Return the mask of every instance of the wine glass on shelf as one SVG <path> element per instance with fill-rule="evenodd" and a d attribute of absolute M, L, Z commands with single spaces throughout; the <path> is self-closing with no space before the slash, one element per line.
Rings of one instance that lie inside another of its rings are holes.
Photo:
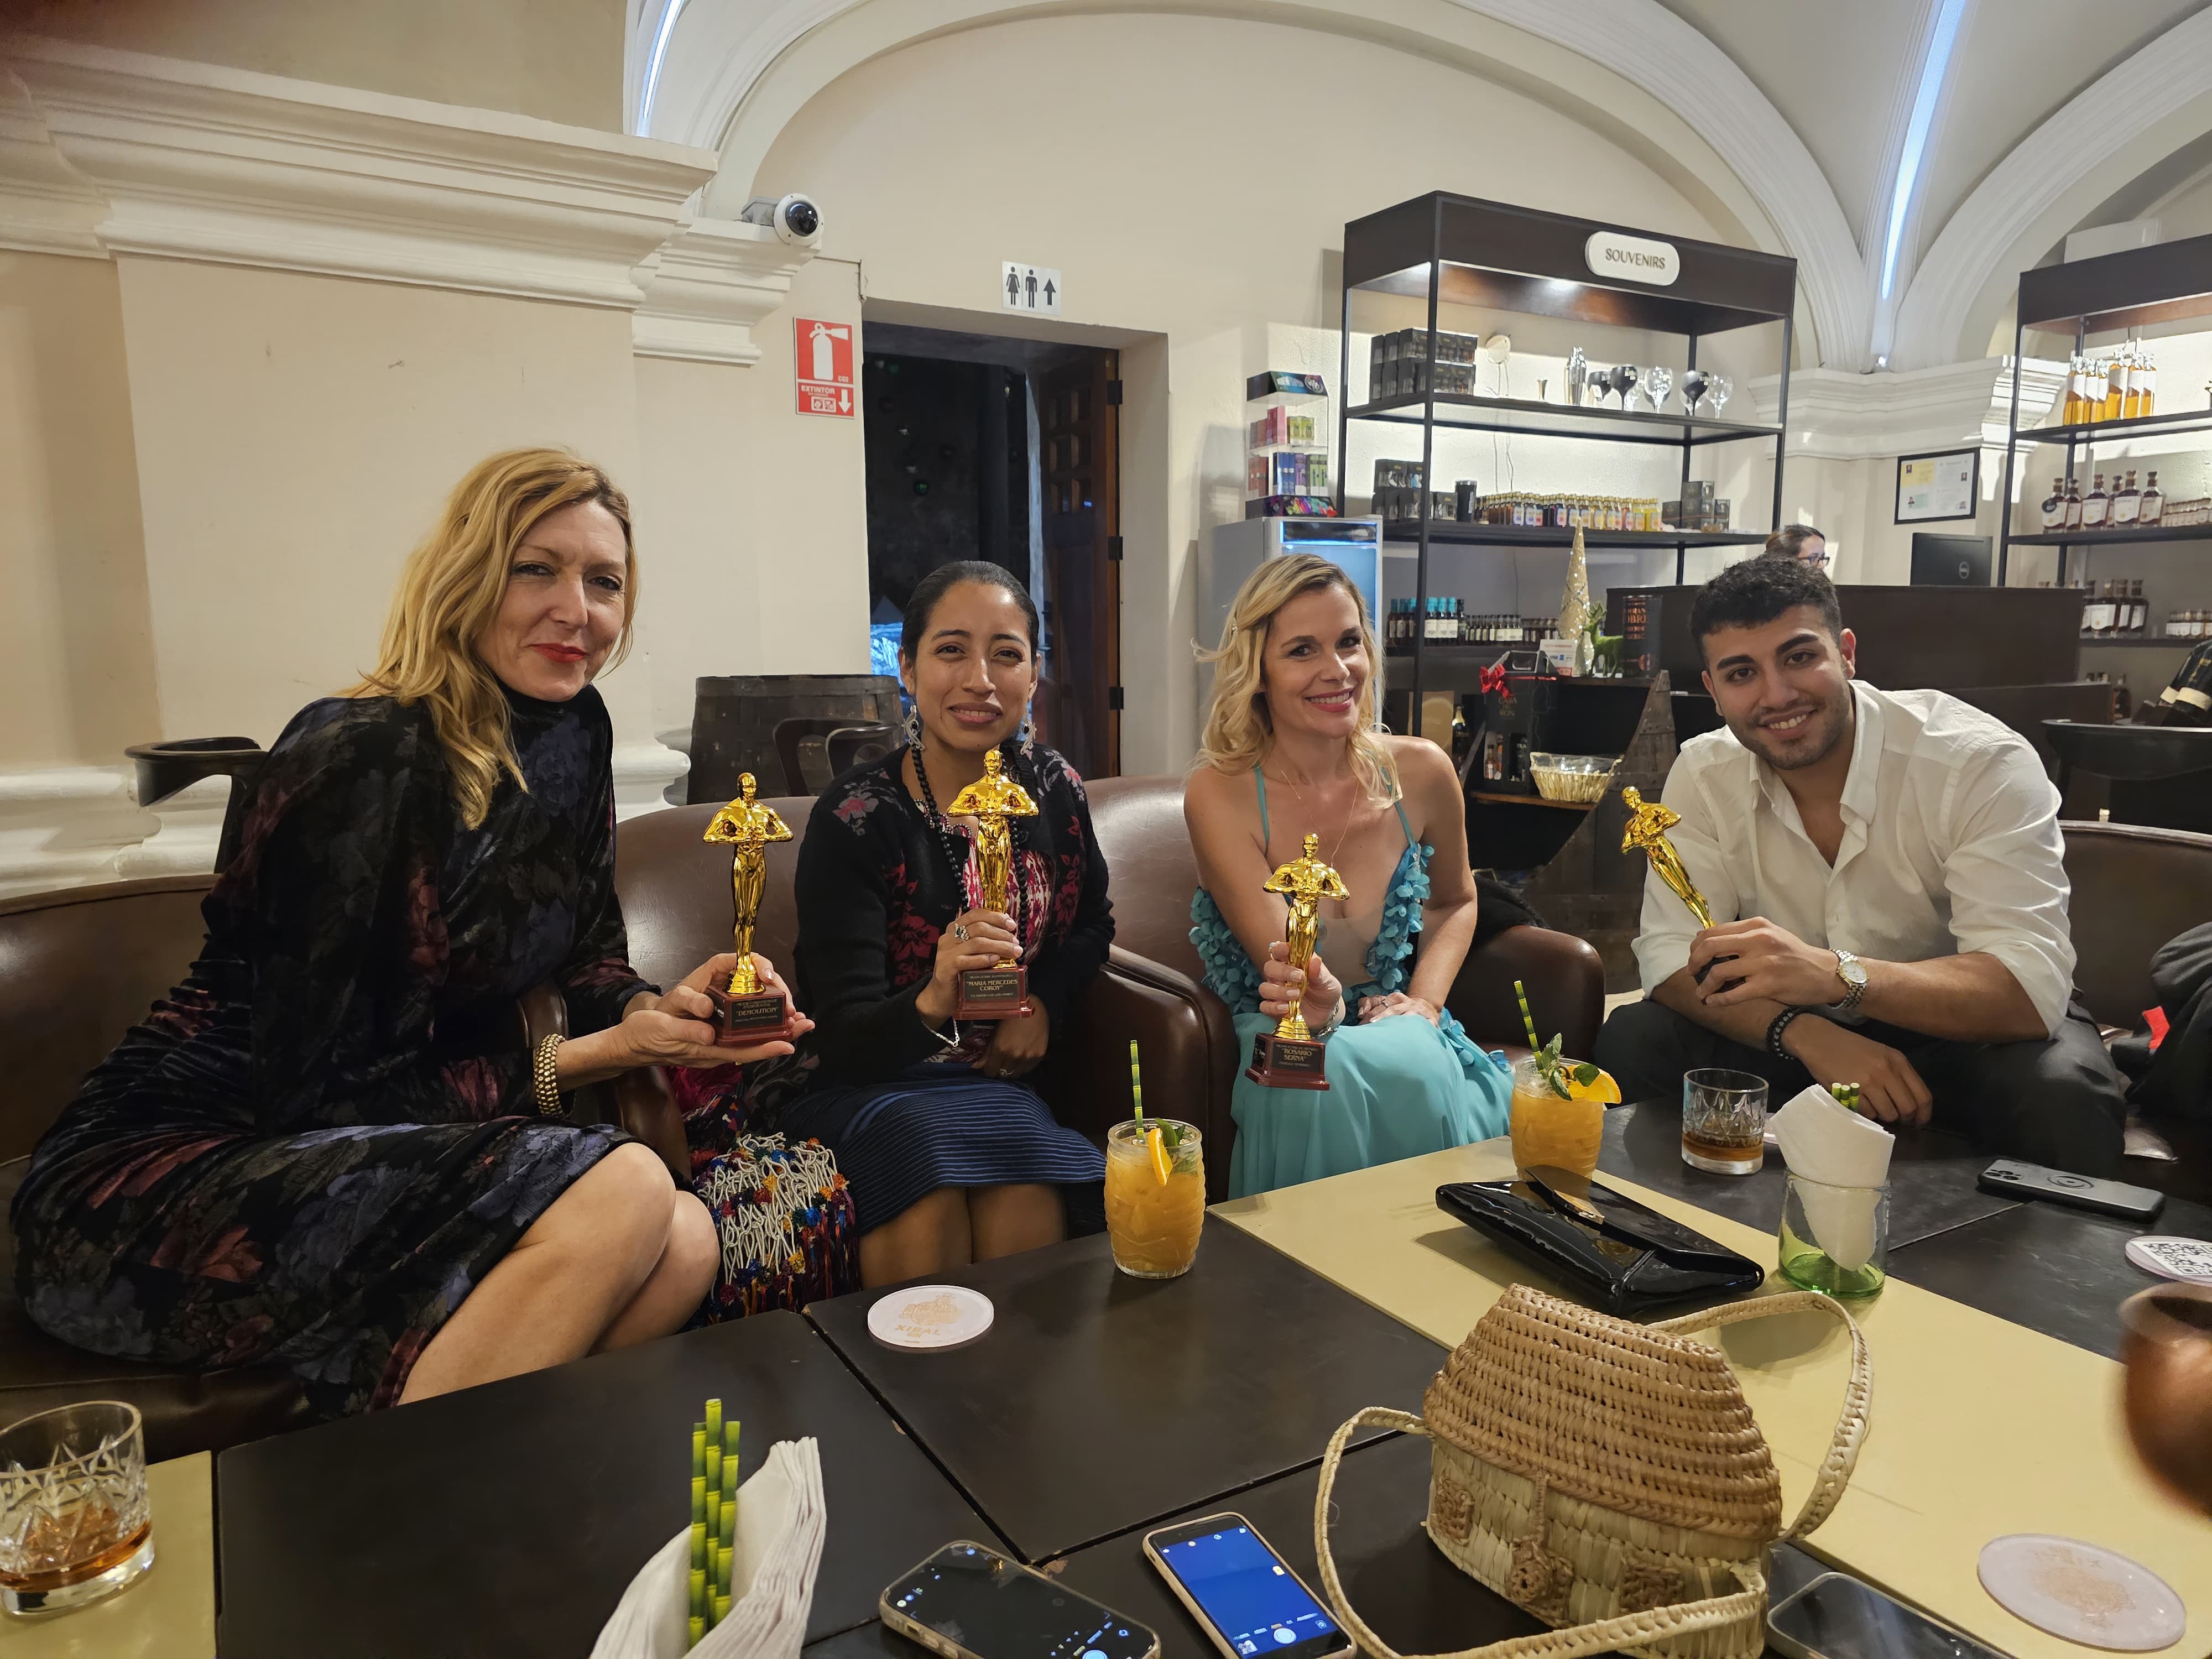
<path fill-rule="evenodd" d="M 1697 414 L 1698 403 L 1704 398 L 1711 383 L 1711 377 L 1702 370 L 1692 368 L 1685 372 L 1681 383 L 1686 403 L 1686 413 L 1692 416 Z"/>
<path fill-rule="evenodd" d="M 1717 419 L 1721 418 L 1725 404 L 1732 392 L 1732 383 L 1724 376 L 1713 376 L 1710 384 L 1708 394 L 1713 416 Z"/>
<path fill-rule="evenodd" d="M 1613 368 L 1607 377 L 1607 386 L 1620 397 L 1622 411 L 1627 411 L 1631 397 L 1640 376 L 1637 366 L 1623 364 Z"/>
<path fill-rule="evenodd" d="M 1665 404 L 1674 384 L 1672 369 L 1661 366 L 1654 366 L 1645 372 L 1644 385 L 1655 413 L 1663 414 Z"/>

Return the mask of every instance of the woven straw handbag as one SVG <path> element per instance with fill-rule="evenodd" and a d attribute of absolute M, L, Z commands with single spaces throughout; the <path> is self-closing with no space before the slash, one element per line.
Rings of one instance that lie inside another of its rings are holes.
<path fill-rule="evenodd" d="M 1344 1627 L 1375 1659 L 1401 1659 L 1349 1607 L 1328 1543 L 1333 1484 L 1347 1441 L 1364 1425 L 1430 1436 L 1434 1445 L 1426 1531 L 1459 1568 L 1554 1628 L 1547 1633 L 1503 1640 L 1447 1659 L 1568 1659 L 1618 1650 L 1651 1659 L 1757 1659 L 1765 1648 L 1768 1550 L 1776 1540 L 1800 1538 L 1826 1519 L 1845 1488 L 1867 1429 L 1872 1373 L 1863 1335 L 1839 1303 L 1813 1291 L 1758 1297 L 1648 1327 L 1607 1316 L 1519 1285 L 1506 1291 L 1455 1351 L 1425 1392 L 1423 1416 L 1371 1407 L 1346 1422 L 1328 1443 L 1315 1511 L 1316 1551 L 1324 1591 Z M 1851 1371 L 1840 1419 L 1802 1510 L 1783 1533 L 1779 1478 L 1736 1378 L 1720 1351 L 1679 1333 L 1815 1309 L 1832 1315 L 1850 1332 Z"/>

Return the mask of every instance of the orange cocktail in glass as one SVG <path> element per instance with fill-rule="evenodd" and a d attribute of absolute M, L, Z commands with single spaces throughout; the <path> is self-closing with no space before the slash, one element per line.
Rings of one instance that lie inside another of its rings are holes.
<path fill-rule="evenodd" d="M 1534 1058 L 1523 1058 L 1515 1063 L 1509 1129 L 1515 1164 L 1521 1170 L 1552 1166 L 1587 1178 L 1595 1173 L 1602 1139 L 1604 1115 L 1608 1098 L 1618 1099 L 1618 1091 L 1604 1073 L 1590 1084 L 1577 1083 L 1571 1075 L 1578 1062 L 1563 1061 L 1560 1075 L 1571 1097 L 1561 1097 Z"/>
<path fill-rule="evenodd" d="M 1108 1137 L 1104 1202 L 1109 1241 L 1115 1264 L 1122 1272 L 1140 1278 L 1164 1279 L 1179 1276 L 1190 1268 L 1198 1246 L 1206 1205 L 1201 1134 L 1192 1126 L 1170 1120 L 1149 1118 L 1115 1125 Z"/>

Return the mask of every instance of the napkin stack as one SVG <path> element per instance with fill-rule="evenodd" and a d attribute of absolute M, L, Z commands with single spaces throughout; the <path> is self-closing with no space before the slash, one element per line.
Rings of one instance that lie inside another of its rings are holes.
<path fill-rule="evenodd" d="M 810 1437 L 773 1444 L 762 1467 L 739 1487 L 732 1569 L 732 1603 L 728 1615 L 688 1651 L 696 1659 L 799 1659 L 826 1531 L 826 1509 L 817 1441 Z M 688 1525 L 651 1558 L 634 1579 L 592 1650 L 592 1659 L 681 1659 L 686 1654 L 690 1532 Z"/>
<path fill-rule="evenodd" d="M 1876 1211 L 1894 1146 L 1894 1136 L 1875 1122 L 1840 1103 L 1825 1089 L 1815 1085 L 1801 1091 L 1772 1116 L 1769 1126 L 1790 1172 L 1818 1186 L 1800 1186 L 1798 1195 L 1813 1240 L 1838 1267 L 1852 1271 L 1867 1266 L 1875 1249 Z"/>

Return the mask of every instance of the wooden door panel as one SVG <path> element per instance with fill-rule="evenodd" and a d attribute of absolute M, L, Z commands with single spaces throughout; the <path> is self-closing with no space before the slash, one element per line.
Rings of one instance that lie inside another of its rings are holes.
<path fill-rule="evenodd" d="M 1048 659 L 1039 699 L 1046 739 L 1085 776 L 1115 775 L 1120 771 L 1119 571 L 1117 354 L 1100 351 L 1085 362 L 1040 377 L 1037 396 L 1041 427 L 1043 518 Z"/>

